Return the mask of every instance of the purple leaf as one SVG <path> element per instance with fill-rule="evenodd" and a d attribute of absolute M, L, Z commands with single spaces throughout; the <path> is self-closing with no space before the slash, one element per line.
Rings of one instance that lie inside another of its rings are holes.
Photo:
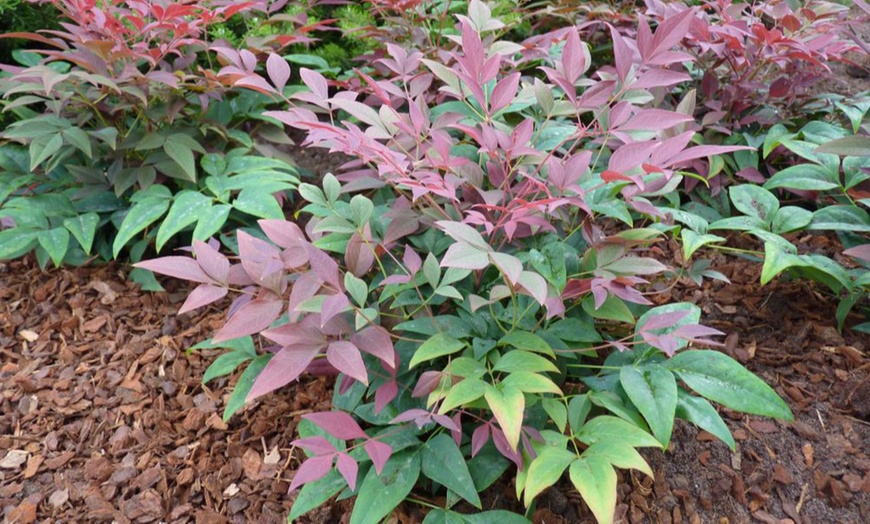
<path fill-rule="evenodd" d="M 305 249 L 307 253 L 312 270 L 317 274 L 323 282 L 332 286 L 337 290 L 341 289 L 339 274 L 339 269 L 337 263 L 326 253 L 310 244 L 305 244 Z"/>
<path fill-rule="evenodd" d="M 254 282 L 277 293 L 281 291 L 280 287 L 283 276 L 284 263 L 280 256 L 279 250 L 272 245 L 243 231 L 239 231 L 237 236 L 241 263 L 245 270 Z"/>
<path fill-rule="evenodd" d="M 476 456 L 489 439 L 490 429 L 489 423 L 484 423 L 476 428 L 472 434 L 471 443 L 471 455 L 472 457 Z"/>
<path fill-rule="evenodd" d="M 228 294 L 227 288 L 208 284 L 201 284 L 194 289 L 189 295 L 177 314 L 183 314 L 221 299 Z"/>
<path fill-rule="evenodd" d="M 204 242 L 194 239 L 193 246 L 197 261 L 203 271 L 217 282 L 223 284 L 227 284 L 230 268 L 230 264 L 226 256 L 222 254 L 214 247 Z"/>
<path fill-rule="evenodd" d="M 377 414 L 393 400 L 395 399 L 398 393 L 398 385 L 394 379 L 379 386 L 375 392 L 375 414 Z"/>
<path fill-rule="evenodd" d="M 355 420 L 349 414 L 339 411 L 329 411 L 327 412 L 316 412 L 303 415 L 302 418 L 310 421 L 325 431 L 330 435 L 341 440 L 346 440 L 362 438 L 367 438 L 367 436 Z"/>
<path fill-rule="evenodd" d="M 433 391 L 436 389 L 441 380 L 442 372 L 438 371 L 426 371 L 421 374 L 416 385 L 412 393 L 412 397 L 417 398 L 429 395 Z"/>
<path fill-rule="evenodd" d="M 275 95 L 279 93 L 276 90 L 262 78 L 253 74 L 236 80 L 233 85 L 235 87 L 243 87 L 268 95 Z"/>
<path fill-rule="evenodd" d="M 403 262 L 411 276 L 414 276 L 419 271 L 422 266 L 422 259 L 411 246 L 407 243 L 403 258 Z"/>
<path fill-rule="evenodd" d="M 327 360 L 337 369 L 343 373 L 367 385 L 368 379 L 366 368 L 359 349 L 353 344 L 347 341 L 335 341 L 328 344 L 326 354 Z"/>
<path fill-rule="evenodd" d="M 289 79 L 291 72 L 290 68 L 286 60 L 280 56 L 274 53 L 269 53 L 266 64 L 268 76 L 279 92 L 283 92 L 284 87 Z"/>
<path fill-rule="evenodd" d="M 292 491 L 306 483 L 318 480 L 328 474 L 332 467 L 333 455 L 325 455 L 323 456 L 317 456 L 309 458 L 303 462 L 297 470 L 291 483 L 289 488 L 288 493 Z"/>
<path fill-rule="evenodd" d="M 442 415 L 434 414 L 432 418 L 437 424 L 451 431 L 451 432 L 460 431 L 460 426 L 455 423 L 453 419 L 452 419 L 446 415 Z"/>
<path fill-rule="evenodd" d="M 581 75 L 585 72 L 586 66 L 586 60 L 583 45 L 580 40 L 579 35 L 576 29 L 572 28 L 568 31 L 568 36 L 562 52 L 561 62 L 562 72 L 568 82 L 573 85 Z"/>
<path fill-rule="evenodd" d="M 695 9 L 687 9 L 682 12 L 668 18 L 661 22 L 657 28 L 653 38 L 652 51 L 650 52 L 649 59 L 653 59 L 660 54 L 670 50 L 685 37 L 695 13 Z"/>
<path fill-rule="evenodd" d="M 521 77 L 520 73 L 516 72 L 509 75 L 498 82 L 493 90 L 490 100 L 490 113 L 496 113 L 511 103 L 515 98 Z"/>
<path fill-rule="evenodd" d="M 320 351 L 320 348 L 286 346 L 279 350 L 269 361 L 255 380 L 246 398 L 249 401 L 279 388 L 297 379 L 308 367 Z"/>
<path fill-rule="evenodd" d="M 638 112 L 629 122 L 619 127 L 619 131 L 628 131 L 639 130 L 656 131 L 665 130 L 676 126 L 682 123 L 695 121 L 693 117 L 671 111 L 659 109 L 643 109 Z"/>
<path fill-rule="evenodd" d="M 321 436 L 315 436 L 311 437 L 303 438 L 292 441 L 292 445 L 300 447 L 318 456 L 335 453 L 337 451 L 332 442 Z"/>
<path fill-rule="evenodd" d="M 633 63 L 633 55 L 631 49 L 623 37 L 612 25 L 610 29 L 613 42 L 613 50 L 616 69 L 620 80 L 624 82 Z"/>
<path fill-rule="evenodd" d="M 619 173 L 623 173 L 631 170 L 639 166 L 647 160 L 651 154 L 660 144 L 654 141 L 643 141 L 630 143 L 618 148 L 611 157 L 608 164 L 608 169 Z"/>
<path fill-rule="evenodd" d="M 341 474 L 347 483 L 351 491 L 355 490 L 358 471 L 358 462 L 346 453 L 339 453 L 337 460 L 337 469 Z"/>
<path fill-rule="evenodd" d="M 368 440 L 364 446 L 365 451 L 371 459 L 378 475 L 382 472 L 384 466 L 392 454 L 393 450 L 389 445 L 375 440 Z"/>
<path fill-rule="evenodd" d="M 381 287 L 382 286 L 394 284 L 402 284 L 410 282 L 411 277 L 407 275 L 391 275 L 386 278 L 380 282 Z"/>
<path fill-rule="evenodd" d="M 175 278 L 201 283 L 214 283 L 214 280 L 209 277 L 201 268 L 199 264 L 192 258 L 179 256 L 169 256 L 136 263 L 134 267 L 148 270 Z"/>
<path fill-rule="evenodd" d="M 344 293 L 339 293 L 327 296 L 323 301 L 321 312 L 321 328 L 332 319 L 343 312 L 347 310 L 351 307 L 349 300 Z"/>
<path fill-rule="evenodd" d="M 413 408 L 405 411 L 390 420 L 389 424 L 397 424 L 414 420 L 420 429 L 426 424 L 427 424 L 432 415 L 429 411 L 417 408 Z"/>
<path fill-rule="evenodd" d="M 376 357 L 389 367 L 393 369 L 397 369 L 396 354 L 392 341 L 388 331 L 382 327 L 373 325 L 367 327 L 351 336 L 351 341 L 361 350 Z"/>
<path fill-rule="evenodd" d="M 288 309 L 291 321 L 299 317 L 296 308 L 302 303 L 316 295 L 323 285 L 321 281 L 312 271 L 302 274 L 293 285 L 288 302 Z"/>
<path fill-rule="evenodd" d="M 354 232 L 347 245 L 345 253 L 345 261 L 348 268 L 354 276 L 360 277 L 368 272 L 375 262 L 374 243 L 368 242 L 361 236 L 359 232 Z M 364 228 L 369 228 L 367 223 Z"/>
<path fill-rule="evenodd" d="M 287 323 L 272 329 L 265 330 L 261 334 L 266 338 L 282 346 L 298 346 L 323 349 L 326 345 L 327 340 L 319 330 L 312 327 L 304 326 L 298 323 Z"/>
<path fill-rule="evenodd" d="M 492 427 L 492 434 L 493 442 L 496 448 L 503 456 L 517 465 L 518 469 L 522 470 L 523 466 L 523 461 L 519 450 L 513 450 L 503 432 L 500 428 Z"/>
<path fill-rule="evenodd" d="M 675 326 L 680 320 L 689 314 L 689 311 L 674 311 L 670 312 L 658 314 L 648 317 L 641 328 L 641 331 L 648 332 L 654 330 L 667 328 Z"/>
<path fill-rule="evenodd" d="M 215 343 L 257 333 L 264 330 L 281 315 L 284 304 L 280 297 L 271 293 L 267 293 L 243 305 L 228 320 L 225 326 L 212 338 Z"/>
<path fill-rule="evenodd" d="M 299 71 L 300 76 L 303 82 L 311 91 L 311 92 L 321 100 L 325 100 L 329 98 L 328 91 L 328 85 L 326 79 L 319 73 L 307 68 L 300 68 Z"/>
<path fill-rule="evenodd" d="M 722 336 L 726 334 L 716 329 L 698 324 L 680 325 L 672 334 L 685 339 L 697 340 L 703 337 L 710 336 Z"/>

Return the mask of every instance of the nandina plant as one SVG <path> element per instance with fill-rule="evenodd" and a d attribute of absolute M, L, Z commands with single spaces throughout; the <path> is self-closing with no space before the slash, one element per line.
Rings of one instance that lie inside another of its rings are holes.
<path fill-rule="evenodd" d="M 413 50 L 391 45 L 381 63 L 394 73 L 388 80 L 367 79 L 364 92 L 331 91 L 325 77 L 304 68 L 299 73 L 309 90 L 291 95 L 288 109 L 267 115 L 308 132 L 307 144 L 341 152 L 354 158 L 338 177 L 327 175 L 320 186 L 301 184 L 306 226 L 283 220 L 260 221 L 267 241 L 239 232 L 239 259 L 230 259 L 205 242 L 194 243 L 192 256 L 163 257 L 137 266 L 198 283 L 181 310 L 208 305 L 234 291 L 228 319 L 210 343 L 238 345 L 236 362 L 250 361 L 255 380 L 241 384 L 249 401 L 286 385 L 305 373 L 337 373 L 332 412 L 304 414 L 295 445 L 306 453 L 289 489 L 300 488 L 291 512 L 291 520 L 334 497 L 356 497 L 350 523 L 378 522 L 414 491 L 447 491 L 442 507 L 432 507 L 425 522 L 464 518 L 453 507 L 462 500 L 481 509 L 480 493 L 508 471 L 526 507 L 565 474 L 600 522 L 612 522 L 616 503 L 616 467 L 653 473 L 636 448 L 668 446 L 676 417 L 691 421 L 733 446 L 733 438 L 709 399 L 736 410 L 789 419 L 790 409 L 767 385 L 723 353 L 695 348 L 711 344 L 718 331 L 700 325 L 700 309 L 686 302 L 652 307 L 648 283 L 667 278 L 668 267 L 644 251 L 662 235 L 662 228 L 633 226 L 656 211 L 647 199 L 676 187 L 688 162 L 735 148 L 689 144 L 696 133 L 680 130 L 692 117 L 656 107 L 650 91 L 689 79 L 678 67 L 690 58 L 671 49 L 688 31 L 692 11 L 664 20 L 649 37 L 636 43 L 613 31 L 615 64 L 588 75 L 589 50 L 572 27 L 539 39 L 541 50 L 495 39 L 479 20 L 491 15 L 486 6 L 475 0 L 457 25 L 462 46 L 443 63 L 428 60 Z M 269 57 L 266 76 L 239 74 L 234 81 L 272 95 L 287 73 L 284 62 Z M 520 74 L 511 64 L 516 54 L 543 51 L 539 78 Z M 477 517 L 483 522 L 527 522 L 520 516 L 492 510 Z M 257 336 L 269 350 L 256 357 L 244 337 Z"/>
<path fill-rule="evenodd" d="M 205 239 L 224 229 L 242 227 L 257 218 L 282 218 L 280 202 L 271 196 L 296 186 L 295 169 L 276 150 L 274 141 L 287 142 L 277 122 L 260 116 L 270 98 L 253 92 L 229 89 L 205 66 L 220 59 L 205 39 L 206 27 L 241 12 L 265 7 L 263 2 L 196 2 L 177 1 L 143 2 L 76 0 L 55 0 L 51 2 L 65 19 L 61 29 L 34 33 L 6 33 L 3 38 L 26 38 L 43 46 L 22 54 L 24 64 L 1 66 L 9 74 L 0 79 L 4 110 L 19 118 L 0 134 L 0 216 L 6 229 L 0 230 L 0 258 L 12 258 L 34 250 L 41 263 L 80 263 L 98 255 L 110 260 L 124 254 L 136 261 L 150 245 L 160 249 L 176 235 Z M 251 51 L 241 51 L 252 68 L 258 62 Z"/>

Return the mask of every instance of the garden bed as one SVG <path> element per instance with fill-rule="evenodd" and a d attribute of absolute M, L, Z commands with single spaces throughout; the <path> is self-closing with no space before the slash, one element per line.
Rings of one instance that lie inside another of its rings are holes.
<path fill-rule="evenodd" d="M 0 264 L 0 506 L 6 522 L 283 522 L 294 498 L 286 492 L 300 457 L 288 447 L 301 414 L 328 408 L 332 385 L 325 378 L 310 378 L 263 398 L 224 425 L 220 415 L 236 377 L 200 385 L 202 374 L 219 351 L 184 353 L 187 348 L 209 337 L 221 321 L 220 313 L 174 316 L 186 293 L 167 280 L 168 293 L 145 293 L 125 279 L 123 266 L 41 271 L 29 260 Z M 806 282 L 780 282 L 758 286 L 758 264 L 733 259 L 716 264 L 733 283 L 673 289 L 673 298 L 694 301 L 704 309 L 706 323 L 729 334 L 725 350 L 774 387 L 796 413 L 794 424 L 725 412 L 739 447 L 733 455 L 722 442 L 679 422 L 667 453 L 644 452 L 657 476 L 654 482 L 635 472 L 620 471 L 618 516 L 625 522 L 733 522 L 858 523 L 870 520 L 870 361 L 865 339 L 836 332 L 833 319 L 836 304 Z M 537 523 L 594 522 L 567 482 L 541 497 L 533 521 Z M 344 522 L 351 506 L 342 502 L 311 512 L 303 522 Z M 497 484 L 483 500 L 494 507 L 518 508 L 511 485 Z M 419 506 L 405 504 L 392 522 L 420 522 L 424 513 Z"/>

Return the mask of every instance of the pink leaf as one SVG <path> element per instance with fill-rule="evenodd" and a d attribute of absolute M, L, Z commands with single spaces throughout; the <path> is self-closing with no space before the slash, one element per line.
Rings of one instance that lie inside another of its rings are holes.
<path fill-rule="evenodd" d="M 311 91 L 315 95 L 322 100 L 326 100 L 328 97 L 328 85 L 326 79 L 319 73 L 307 68 L 300 68 L 299 71 L 300 76 L 303 82 Z"/>
<path fill-rule="evenodd" d="M 395 399 L 398 393 L 398 386 L 394 379 L 379 386 L 375 392 L 375 413 L 377 414 L 393 400 Z"/>
<path fill-rule="evenodd" d="M 265 296 L 261 296 L 240 307 L 229 319 L 224 327 L 212 338 L 215 343 L 257 333 L 268 328 L 270 324 L 280 316 L 284 305 L 281 298 L 268 292 Z"/>
<path fill-rule="evenodd" d="M 454 420 L 449 417 L 445 415 L 440 415 L 436 414 L 432 415 L 432 419 L 439 425 L 451 431 L 451 432 L 460 431 L 460 427 Z"/>
<path fill-rule="evenodd" d="M 208 284 L 201 284 L 192 291 L 180 309 L 178 314 L 182 314 L 214 302 L 226 296 L 228 292 L 227 288 Z"/>
<path fill-rule="evenodd" d="M 516 464 L 521 471 L 523 467 L 523 462 L 522 457 L 519 451 L 514 451 L 511 447 L 501 429 L 493 427 L 492 430 L 492 434 L 493 442 L 496 448 L 503 456 Z"/>
<path fill-rule="evenodd" d="M 355 420 L 347 413 L 340 411 L 329 411 L 327 412 L 316 412 L 303 415 L 302 418 L 310 421 L 325 431 L 330 435 L 341 440 L 346 440 L 362 438 L 367 438 L 367 436 Z"/>
<path fill-rule="evenodd" d="M 521 74 L 517 72 L 509 75 L 498 82 L 493 90 L 490 100 L 490 113 L 496 113 L 511 103 L 516 95 L 520 79 Z"/>
<path fill-rule="evenodd" d="M 367 385 L 368 379 L 366 368 L 359 349 L 353 344 L 347 341 L 334 341 L 329 344 L 326 352 L 327 360 L 337 369 L 343 373 Z"/>
<path fill-rule="evenodd" d="M 317 347 L 321 349 L 325 347 L 327 342 L 320 330 L 297 323 L 287 323 L 272 329 L 265 330 L 261 334 L 266 338 L 282 346 L 292 346 Z"/>
<path fill-rule="evenodd" d="M 169 256 L 136 263 L 134 267 L 148 270 L 175 278 L 201 283 L 214 283 L 214 280 L 209 277 L 201 268 L 199 264 L 192 258 L 179 256 Z"/>
<path fill-rule="evenodd" d="M 346 248 L 345 257 L 346 265 L 355 276 L 360 277 L 368 272 L 374 264 L 375 259 L 374 248 L 374 244 L 365 240 L 358 232 L 354 232 L 349 241 Z M 365 228 L 369 228 L 368 224 L 366 224 Z"/>
<path fill-rule="evenodd" d="M 384 466 L 392 454 L 392 448 L 387 444 L 374 440 L 369 440 L 364 444 L 364 449 L 371 459 L 378 475 L 382 472 Z"/>
<path fill-rule="evenodd" d="M 358 462 L 346 453 L 339 453 L 337 460 L 337 468 L 347 483 L 351 491 L 355 490 L 358 471 Z"/>
<path fill-rule="evenodd" d="M 846 250 L 842 253 L 866 261 L 870 261 L 870 244 L 865 244 L 856 246 Z"/>
<path fill-rule="evenodd" d="M 338 264 L 326 253 L 310 244 L 305 244 L 305 248 L 307 253 L 312 270 L 318 275 L 323 282 L 332 286 L 336 290 L 341 289 Z"/>
<path fill-rule="evenodd" d="M 687 33 L 695 12 L 695 9 L 687 9 L 682 12 L 668 18 L 661 22 L 658 27 L 653 38 L 652 50 L 649 56 L 650 60 L 654 58 L 659 54 L 668 51 L 683 39 Z"/>
<path fill-rule="evenodd" d="M 405 250 L 403 259 L 403 263 L 404 263 L 411 276 L 415 275 L 419 270 L 422 266 L 422 259 L 409 244 L 405 246 Z"/>
<path fill-rule="evenodd" d="M 429 395 L 437 387 L 440 382 L 442 374 L 440 371 L 426 371 L 420 375 L 420 377 L 412 393 L 412 397 L 417 398 Z"/>
<path fill-rule="evenodd" d="M 274 95 L 279 93 L 261 77 L 252 74 L 246 77 L 241 78 L 235 81 L 234 87 L 243 87 L 268 95 Z"/>
<path fill-rule="evenodd" d="M 308 367 L 319 352 L 321 348 L 287 346 L 278 351 L 269 361 L 255 380 L 246 398 L 249 401 L 275 390 L 297 379 Z"/>
<path fill-rule="evenodd" d="M 645 109 L 639 111 L 629 122 L 619 127 L 620 131 L 644 130 L 651 131 L 656 131 L 665 130 L 678 125 L 682 123 L 694 121 L 694 117 L 670 111 L 659 109 Z"/>
<path fill-rule="evenodd" d="M 262 219 L 257 222 L 268 238 L 277 245 L 283 248 L 288 249 L 298 247 L 301 242 L 305 242 L 306 240 L 302 231 L 295 223 L 284 220 L 266 219 Z"/>
<path fill-rule="evenodd" d="M 696 340 L 708 336 L 722 336 L 726 334 L 716 329 L 698 324 L 690 324 L 688 325 L 679 326 L 673 333 L 675 335 L 685 339 Z"/>
<path fill-rule="evenodd" d="M 608 169 L 620 173 L 625 173 L 639 166 L 647 160 L 652 152 L 658 147 L 659 143 L 655 141 L 643 141 L 641 142 L 635 142 L 624 145 L 618 148 L 611 157 L 608 164 Z"/>
<path fill-rule="evenodd" d="M 290 76 L 291 72 L 290 68 L 286 60 L 280 56 L 274 53 L 270 53 L 266 63 L 268 76 L 279 92 L 282 92 Z"/>
<path fill-rule="evenodd" d="M 306 483 L 318 480 L 328 474 L 332 467 L 333 455 L 325 455 L 312 457 L 305 460 L 297 470 L 291 483 L 288 492 L 291 492 Z"/>
<path fill-rule="evenodd" d="M 690 313 L 687 311 L 673 311 L 671 312 L 658 314 L 648 317 L 640 330 L 648 332 L 654 330 L 668 328 L 674 326 L 683 318 Z"/>
<path fill-rule="evenodd" d="M 585 54 L 583 49 L 583 45 L 580 40 L 579 35 L 576 29 L 570 28 L 567 39 L 563 49 L 561 58 L 562 72 L 570 84 L 574 84 L 577 80 L 584 72 L 586 67 L 585 60 Z"/>
<path fill-rule="evenodd" d="M 616 69 L 620 80 L 624 82 L 633 63 L 633 57 L 631 49 L 623 37 L 612 25 L 610 29 L 613 42 L 613 50 Z"/>
<path fill-rule="evenodd" d="M 193 246 L 197 261 L 205 273 L 219 283 L 226 284 L 228 278 L 230 266 L 228 259 L 215 248 L 206 243 L 199 240 L 194 240 Z"/>
<path fill-rule="evenodd" d="M 314 436 L 312 437 L 303 438 L 292 441 L 292 444 L 302 448 L 316 455 L 323 455 L 335 453 L 337 451 L 332 442 L 321 436 Z"/>
<path fill-rule="evenodd" d="M 344 293 L 339 293 L 327 296 L 323 301 L 321 309 L 321 328 L 336 316 L 351 308 L 350 301 Z"/>
<path fill-rule="evenodd" d="M 367 327 L 351 336 L 351 340 L 359 349 L 376 357 L 389 367 L 395 369 L 397 366 L 395 356 L 396 356 L 392 340 L 387 330 L 380 326 L 376 326 L 372 325 Z"/>
<path fill-rule="evenodd" d="M 298 317 L 297 306 L 316 295 L 323 285 L 312 270 L 303 274 L 293 284 L 288 302 L 288 310 L 291 315 L 291 321 Z"/>

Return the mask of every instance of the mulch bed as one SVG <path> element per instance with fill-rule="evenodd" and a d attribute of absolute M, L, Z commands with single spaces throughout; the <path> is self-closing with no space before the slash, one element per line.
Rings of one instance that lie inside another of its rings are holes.
<path fill-rule="evenodd" d="M 222 321 L 220 310 L 176 317 L 185 290 L 168 280 L 169 293 L 146 293 L 127 281 L 122 265 L 41 271 L 31 259 L 0 264 L 0 510 L 6 522 L 285 522 L 293 496 L 286 493 L 299 459 L 289 447 L 299 416 L 311 410 L 328 409 L 332 385 L 324 378 L 311 378 L 267 397 L 223 424 L 220 415 L 236 376 L 201 385 L 202 375 L 219 350 L 185 353 L 187 348 L 209 337 Z M 868 338 L 847 331 L 843 336 L 834 328 L 835 301 L 803 282 L 778 281 L 765 287 L 758 286 L 758 264 L 731 259 L 716 265 L 733 283 L 674 288 L 672 298 L 691 300 L 705 309 L 704 322 L 729 334 L 725 350 L 773 385 L 795 410 L 796 422 L 784 423 L 724 411 L 739 446 L 736 453 L 689 425 L 678 424 L 667 453 L 644 452 L 657 475 L 654 481 L 633 472 L 620 472 L 618 515 L 622 522 L 707 523 L 858 523 L 870 521 L 870 366 Z M 538 524 L 593 522 L 590 513 L 566 485 L 542 495 L 533 519 Z M 350 507 L 345 501 L 311 513 L 304 522 L 346 522 Z M 506 482 L 485 497 L 493 504 L 517 509 Z M 392 523 L 420 522 L 423 512 L 416 506 L 406 506 L 394 515 Z"/>

